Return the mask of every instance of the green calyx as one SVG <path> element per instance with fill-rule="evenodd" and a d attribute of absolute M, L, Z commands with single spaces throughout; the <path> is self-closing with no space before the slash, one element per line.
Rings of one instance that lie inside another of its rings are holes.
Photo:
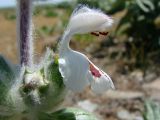
<path fill-rule="evenodd" d="M 58 59 L 57 57 L 53 57 L 52 51 L 48 50 L 46 54 L 47 54 L 44 59 L 44 60 L 41 64 L 39 69 L 37 70 L 31 70 L 27 68 L 26 69 L 23 78 L 23 84 L 21 88 L 20 87 L 21 95 L 22 95 L 24 100 L 27 105 L 28 107 L 29 105 L 31 109 L 35 109 L 35 111 L 49 111 L 55 108 L 63 101 L 65 94 L 65 87 L 63 83 L 63 79 L 59 71 L 58 63 Z"/>

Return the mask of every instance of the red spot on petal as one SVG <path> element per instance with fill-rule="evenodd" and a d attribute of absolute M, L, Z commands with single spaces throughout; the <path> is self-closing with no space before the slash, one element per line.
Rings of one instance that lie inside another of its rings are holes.
<path fill-rule="evenodd" d="M 99 34 L 95 32 L 91 32 L 92 35 L 99 36 Z"/>
<path fill-rule="evenodd" d="M 90 70 L 92 75 L 99 78 L 101 77 L 101 71 L 94 67 L 95 66 L 90 63 Z"/>

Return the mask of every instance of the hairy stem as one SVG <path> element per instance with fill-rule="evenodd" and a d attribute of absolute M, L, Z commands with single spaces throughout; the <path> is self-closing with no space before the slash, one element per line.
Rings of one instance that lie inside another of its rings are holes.
<path fill-rule="evenodd" d="M 20 64 L 26 66 L 31 66 L 33 63 L 33 47 L 32 30 L 32 0 L 17 0 L 18 5 L 17 14 L 18 14 L 17 17 L 17 34 L 19 46 L 20 50 L 19 49 L 20 59 Z"/>

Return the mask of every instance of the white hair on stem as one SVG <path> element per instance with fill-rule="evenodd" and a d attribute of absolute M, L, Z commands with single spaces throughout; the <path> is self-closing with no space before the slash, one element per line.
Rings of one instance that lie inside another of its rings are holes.
<path fill-rule="evenodd" d="M 21 65 L 30 66 L 32 66 L 33 62 L 33 40 L 32 33 L 33 29 L 32 22 L 32 6 L 33 8 L 32 4 L 33 0 L 17 0 L 17 38 L 19 45 L 17 47 L 19 48 L 18 52 L 19 50 L 19 57 L 20 55 L 19 59 L 21 60 L 19 60 Z"/>

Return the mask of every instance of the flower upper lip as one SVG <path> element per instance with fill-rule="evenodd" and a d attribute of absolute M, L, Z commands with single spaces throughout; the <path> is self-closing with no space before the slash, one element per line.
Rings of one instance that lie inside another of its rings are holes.
<path fill-rule="evenodd" d="M 84 7 L 79 10 L 75 11 L 72 15 L 70 19 L 69 24 L 67 28 L 68 29 L 72 32 L 70 33 L 76 34 L 74 33 L 82 34 L 86 33 L 95 32 L 97 31 L 102 33 L 103 34 L 106 30 L 108 31 L 112 25 L 113 23 L 113 19 L 109 16 L 100 11 L 94 10 L 95 9 L 90 9 L 86 7 Z"/>

